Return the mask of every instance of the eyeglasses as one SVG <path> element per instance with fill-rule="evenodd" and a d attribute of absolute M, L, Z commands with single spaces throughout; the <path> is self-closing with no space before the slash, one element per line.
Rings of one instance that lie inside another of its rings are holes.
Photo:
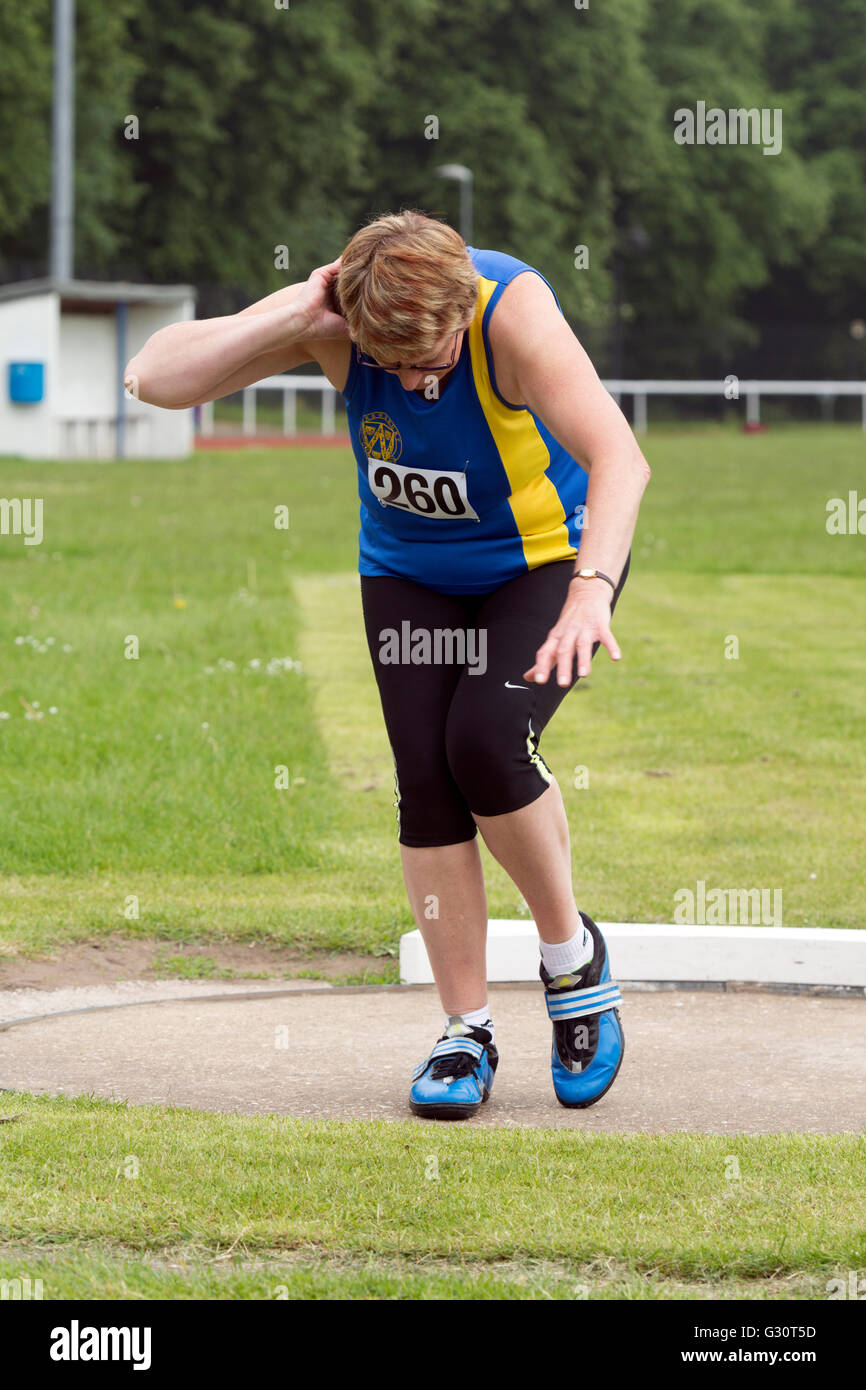
<path fill-rule="evenodd" d="M 451 356 L 448 362 L 435 365 L 410 364 L 405 367 L 397 366 L 387 366 L 377 361 L 369 355 L 362 352 L 356 343 L 355 347 L 356 357 L 359 364 L 392 372 L 396 372 L 401 370 L 430 372 L 446 370 L 454 365 L 457 346 L 457 339 L 462 329 L 458 329 L 455 333 Z"/>

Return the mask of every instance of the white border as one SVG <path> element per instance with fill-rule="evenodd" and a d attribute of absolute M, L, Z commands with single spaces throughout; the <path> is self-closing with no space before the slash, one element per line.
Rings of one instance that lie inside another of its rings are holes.
<path fill-rule="evenodd" d="M 691 926 L 659 924 L 599 923 L 609 949 L 612 977 L 619 982 L 746 982 L 764 984 L 866 987 L 866 929 L 799 928 L 736 926 Z M 537 928 L 531 920 L 490 919 L 488 926 L 487 977 L 490 982 L 538 981 L 539 955 Z M 400 976 L 402 984 L 433 984 L 433 977 L 420 931 L 404 933 L 400 941 Z"/>

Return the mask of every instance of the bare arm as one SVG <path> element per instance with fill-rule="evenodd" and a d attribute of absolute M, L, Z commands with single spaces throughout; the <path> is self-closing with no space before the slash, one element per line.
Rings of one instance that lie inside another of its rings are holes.
<path fill-rule="evenodd" d="M 228 394 L 263 378 L 316 359 L 317 343 L 330 339 L 348 337 L 348 328 L 341 316 L 333 310 L 332 287 L 339 268 L 339 260 L 313 271 L 308 281 L 286 287 L 234 315 L 177 323 L 156 331 L 126 367 L 124 381 L 131 393 L 145 402 L 170 409 L 187 408 Z"/>
<path fill-rule="evenodd" d="M 515 404 L 526 404 L 589 473 L 585 530 L 579 550 L 579 568 L 597 568 L 618 582 L 629 552 L 642 496 L 650 477 L 650 469 L 624 416 L 600 381 L 589 358 L 560 313 L 552 293 L 537 274 L 521 274 L 506 288 L 490 327 L 501 392 Z M 525 676 L 544 681 L 555 664 L 560 683 L 570 684 L 574 652 L 578 656 L 578 675 L 588 675 L 594 641 L 601 641 L 615 661 L 622 655 L 609 627 L 612 590 L 603 579 L 571 583 L 561 618 L 538 653 L 536 663 Z"/>

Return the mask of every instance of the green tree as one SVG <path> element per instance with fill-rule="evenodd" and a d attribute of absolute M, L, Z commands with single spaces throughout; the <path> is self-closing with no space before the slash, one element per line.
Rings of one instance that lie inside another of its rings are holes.
<path fill-rule="evenodd" d="M 15 0 L 0 0 L 0 132 L 0 253 L 14 251 L 15 238 L 40 207 L 45 208 L 50 184 L 50 140 L 48 116 L 51 96 L 51 56 L 45 34 L 46 0 L 22 6 Z"/>
<path fill-rule="evenodd" d="M 181 279 L 239 288 L 248 296 L 278 288 L 339 253 L 349 226 L 344 190 L 358 177 L 362 141 L 355 118 L 365 70 L 365 52 L 345 22 L 347 7 L 341 0 L 324 0 L 279 11 L 272 5 L 251 10 L 244 0 L 228 0 L 217 11 L 205 3 L 178 11 L 172 0 L 157 0 L 138 11 L 130 28 L 143 64 L 134 99 L 140 118 L 140 139 L 130 153 L 142 198 L 128 229 L 128 241 L 144 273 L 159 279 Z M 284 245 L 289 253 L 287 269 L 276 249 Z"/>
<path fill-rule="evenodd" d="M 223 312 L 298 278 L 337 254 L 359 224 L 386 211 L 416 206 L 457 223 L 457 188 L 436 176 L 436 165 L 455 161 L 470 166 L 475 176 L 475 243 L 516 254 L 545 273 L 602 369 L 652 374 L 736 370 L 741 351 L 758 342 L 763 319 L 795 312 L 832 324 L 866 314 L 866 249 L 860 232 L 866 213 L 866 116 L 860 90 L 866 58 L 866 0 L 761 0 L 620 0 L 583 9 L 544 0 L 465 0 L 461 8 L 442 0 L 292 0 L 290 7 L 225 0 L 223 4 L 78 0 L 77 73 L 76 265 L 79 273 L 198 284 L 204 313 Z M 0 116 L 0 251 L 7 264 L 47 265 L 51 54 L 50 0 L 0 1 Z M 674 139 L 674 112 L 702 102 L 723 108 L 782 108 L 783 149 L 770 157 L 755 145 L 679 145 Z M 588 249 L 588 266 L 574 260 L 580 246 Z"/>

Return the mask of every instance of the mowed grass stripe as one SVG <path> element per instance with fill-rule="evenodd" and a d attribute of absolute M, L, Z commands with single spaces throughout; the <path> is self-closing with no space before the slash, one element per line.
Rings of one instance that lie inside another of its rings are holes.
<path fill-rule="evenodd" d="M 780 888 L 785 925 L 859 926 L 859 837 L 866 814 L 866 707 L 860 693 L 866 683 L 866 654 L 857 634 L 866 628 L 866 589 L 849 577 L 758 576 L 693 576 L 688 586 L 678 574 L 645 573 L 628 582 L 615 624 L 624 657 L 615 668 L 600 650 L 591 677 L 568 696 L 542 738 L 542 749 L 563 790 L 570 817 L 577 880 L 584 901 L 603 902 L 606 920 L 634 920 L 637 882 L 646 920 L 672 920 L 676 891 L 702 879 L 710 885 Z M 362 624 L 356 575 L 302 578 L 295 586 L 304 620 L 302 648 L 311 678 L 316 719 L 347 817 L 347 843 L 356 843 L 359 786 L 375 819 L 362 856 L 365 865 L 379 847 L 379 870 L 385 879 L 394 851 L 380 831 L 393 820 L 393 772 Z M 482 847 L 495 916 L 520 911 L 512 883 Z M 814 633 L 808 674 L 801 665 L 803 627 Z M 847 614 L 844 634 L 822 619 L 827 611 Z M 849 790 L 843 805 L 837 795 L 840 780 Z"/>

